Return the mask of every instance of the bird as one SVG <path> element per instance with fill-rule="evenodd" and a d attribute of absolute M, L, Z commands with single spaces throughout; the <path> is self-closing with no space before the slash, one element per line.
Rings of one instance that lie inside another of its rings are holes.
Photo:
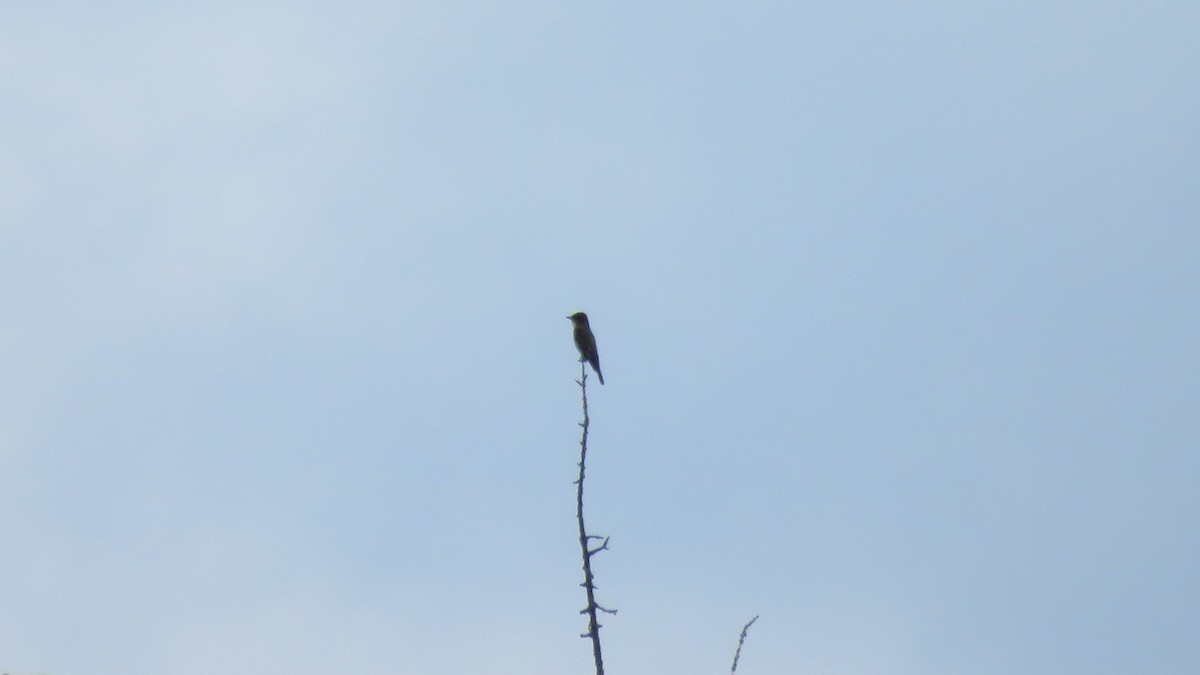
<path fill-rule="evenodd" d="M 595 339 L 590 327 L 587 315 L 582 312 L 577 312 L 567 317 L 573 324 L 573 338 L 581 356 L 581 361 L 586 361 L 592 366 L 602 386 L 605 382 L 601 371 Z"/>

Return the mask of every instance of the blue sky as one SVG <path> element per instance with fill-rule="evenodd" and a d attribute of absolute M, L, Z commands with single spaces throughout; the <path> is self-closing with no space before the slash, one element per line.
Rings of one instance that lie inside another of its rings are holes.
<path fill-rule="evenodd" d="M 1200 308 L 1200 5 L 1182 2 L 830 3 L 326 3 L 108 4 L 16 2 L 4 7 L 0 46 L 0 671 L 18 673 L 384 672 L 557 674 L 590 671 L 572 505 L 580 407 L 568 313 L 589 312 L 608 384 L 590 387 L 589 526 L 613 540 L 596 564 L 601 601 L 621 611 L 604 622 L 610 673 L 725 672 L 742 624 L 758 613 L 738 673 L 1192 673 L 1200 670 Z"/>

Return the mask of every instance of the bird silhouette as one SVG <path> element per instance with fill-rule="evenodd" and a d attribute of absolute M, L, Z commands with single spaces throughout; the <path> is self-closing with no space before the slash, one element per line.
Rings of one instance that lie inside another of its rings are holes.
<path fill-rule="evenodd" d="M 573 338 L 581 356 L 581 361 L 587 361 L 595 372 L 601 384 L 604 385 L 604 378 L 601 372 L 598 353 L 595 338 L 590 327 L 587 315 L 582 312 L 578 312 L 567 317 L 573 324 Z"/>

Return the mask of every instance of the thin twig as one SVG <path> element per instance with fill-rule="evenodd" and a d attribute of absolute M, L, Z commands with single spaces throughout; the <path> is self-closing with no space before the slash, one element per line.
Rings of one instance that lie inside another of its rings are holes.
<path fill-rule="evenodd" d="M 742 647 L 745 641 L 749 629 L 758 619 L 760 615 L 757 615 L 744 625 L 740 635 L 738 644 L 733 661 L 731 669 L 731 674 L 736 672 Z"/>
<path fill-rule="evenodd" d="M 588 615 L 588 632 L 580 636 L 592 639 L 594 662 L 597 675 L 604 673 L 599 632 L 601 625 L 598 621 L 598 611 L 615 614 L 617 610 L 609 610 L 600 606 L 595 599 L 595 590 L 594 577 L 591 567 L 591 557 L 600 551 L 608 549 L 608 538 L 603 536 L 604 542 L 595 548 L 589 546 L 589 540 L 603 538 L 595 535 L 588 535 L 585 526 L 583 508 L 583 499 L 589 420 L 586 392 L 587 373 L 584 367 L 584 360 L 580 358 L 581 378 L 578 383 L 581 388 L 583 416 L 580 446 L 581 448 L 578 479 L 575 483 L 577 487 L 577 519 L 584 576 L 584 580 L 581 585 L 585 590 L 588 605 L 579 613 Z"/>

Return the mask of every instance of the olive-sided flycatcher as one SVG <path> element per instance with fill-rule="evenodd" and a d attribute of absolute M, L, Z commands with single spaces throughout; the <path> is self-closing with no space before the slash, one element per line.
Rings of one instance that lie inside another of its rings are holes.
<path fill-rule="evenodd" d="M 581 360 L 586 360 L 592 367 L 603 386 L 604 379 L 600 369 L 598 353 L 594 336 L 590 328 L 587 315 L 581 311 L 567 317 L 573 322 L 573 333 L 574 341 L 581 355 Z"/>

